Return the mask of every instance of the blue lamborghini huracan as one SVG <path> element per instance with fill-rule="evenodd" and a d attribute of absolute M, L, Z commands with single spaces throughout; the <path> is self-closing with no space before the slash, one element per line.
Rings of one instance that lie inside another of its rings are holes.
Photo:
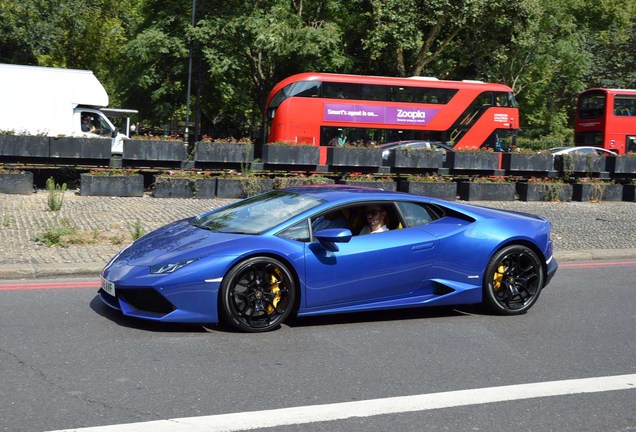
<path fill-rule="evenodd" d="M 532 307 L 558 267 L 552 254 L 551 223 L 542 217 L 443 201 L 404 193 L 336 185 L 318 185 L 276 190 L 239 201 L 196 217 L 175 222 L 142 237 L 117 254 L 103 270 L 100 297 L 104 303 L 128 316 L 157 321 L 210 324 L 225 322 L 245 332 L 260 332 L 275 329 L 291 314 L 302 316 L 413 307 L 482 303 L 492 312 L 509 315 L 524 313 Z M 380 210 L 383 218 L 383 231 L 365 235 L 365 228 Z"/>

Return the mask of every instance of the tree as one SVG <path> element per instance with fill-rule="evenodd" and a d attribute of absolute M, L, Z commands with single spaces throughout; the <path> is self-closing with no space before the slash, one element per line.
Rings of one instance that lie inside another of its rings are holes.
<path fill-rule="evenodd" d="M 124 2 L 113 0 L 103 0 L 98 2 L 85 0 L 10 0 L 0 3 L 0 62 L 55 67 L 86 69 L 91 69 L 105 86 L 109 94 L 117 99 L 116 83 L 112 73 L 116 66 L 131 30 L 135 25 L 139 0 L 128 0 Z"/>
<path fill-rule="evenodd" d="M 434 72 L 441 69 L 434 62 L 444 63 L 443 57 L 449 47 L 457 37 L 478 22 L 484 11 L 485 0 L 370 0 L 372 7 L 369 13 L 373 27 L 363 41 L 363 45 L 372 59 L 378 61 L 383 60 L 395 65 L 394 73 L 400 76 L 420 76 L 426 71 Z"/>
<path fill-rule="evenodd" d="M 233 119 L 233 123 L 243 128 L 243 132 L 256 136 L 268 93 L 278 81 L 291 74 L 309 70 L 333 70 L 344 66 L 348 61 L 342 52 L 342 32 L 332 19 L 340 11 L 340 2 L 333 0 L 298 0 L 294 1 L 274 0 L 245 3 L 241 1 L 229 0 L 221 7 L 216 7 L 214 11 L 208 10 L 192 32 L 193 37 L 199 47 L 209 78 L 213 84 L 212 97 L 202 104 L 207 116 L 217 123 L 224 119 Z"/>

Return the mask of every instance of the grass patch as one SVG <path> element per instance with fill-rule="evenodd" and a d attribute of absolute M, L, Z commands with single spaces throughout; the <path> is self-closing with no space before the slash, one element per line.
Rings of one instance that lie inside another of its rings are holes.
<path fill-rule="evenodd" d="M 43 232 L 36 235 L 32 240 L 37 243 L 49 247 L 61 247 L 65 248 L 74 245 L 108 244 L 119 245 L 129 243 L 144 235 L 146 233 L 138 220 L 136 224 L 129 232 L 121 229 L 110 229 L 106 231 L 92 230 L 81 230 L 65 217 L 48 225 Z"/>
<path fill-rule="evenodd" d="M 48 196 L 47 201 L 48 206 L 51 211 L 59 211 L 62 207 L 64 198 L 64 194 L 67 188 L 66 182 L 61 185 L 55 183 L 53 177 L 49 177 L 46 182 L 46 187 Z"/>

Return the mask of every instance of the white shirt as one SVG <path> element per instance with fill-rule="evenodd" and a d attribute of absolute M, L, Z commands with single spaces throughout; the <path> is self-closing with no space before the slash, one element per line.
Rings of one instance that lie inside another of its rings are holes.
<path fill-rule="evenodd" d="M 369 226 L 368 225 L 364 227 L 363 227 L 360 232 L 359 235 L 371 234 L 378 233 L 382 232 L 389 231 L 389 230 L 386 225 L 383 225 L 376 230 L 375 231 L 371 231 Z"/>

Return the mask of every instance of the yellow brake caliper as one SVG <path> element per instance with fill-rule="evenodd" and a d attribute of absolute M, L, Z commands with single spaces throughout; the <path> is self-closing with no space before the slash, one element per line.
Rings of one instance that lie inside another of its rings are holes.
<path fill-rule="evenodd" d="M 498 290 L 501 286 L 501 282 L 503 279 L 506 269 L 505 265 L 501 264 L 500 264 L 498 268 L 493 277 L 494 284 L 493 285 L 494 290 Z"/>
<path fill-rule="evenodd" d="M 272 301 L 267 307 L 267 313 L 272 314 L 280 301 L 281 297 L 280 291 L 280 282 L 281 278 L 280 272 L 277 268 L 270 276 L 270 282 L 269 280 L 270 288 L 270 292 L 274 294 Z"/>

